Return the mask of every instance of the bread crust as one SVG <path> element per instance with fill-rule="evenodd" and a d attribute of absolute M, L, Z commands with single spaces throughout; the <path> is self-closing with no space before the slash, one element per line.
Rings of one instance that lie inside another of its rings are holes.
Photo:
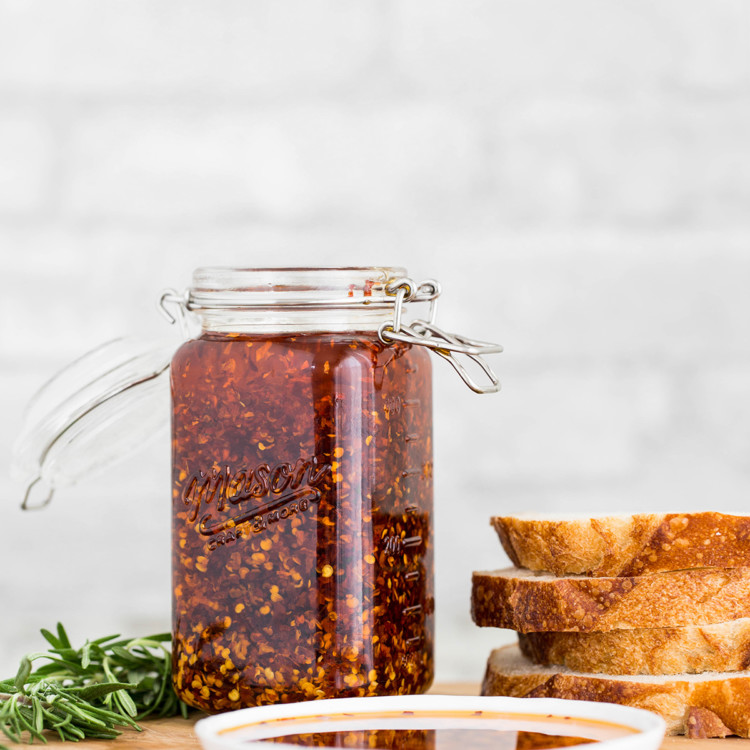
<path fill-rule="evenodd" d="M 723 725 L 727 731 L 745 737 L 750 736 L 750 672 L 732 674 L 716 673 L 715 679 L 692 681 L 679 676 L 667 676 L 658 682 L 618 679 L 618 676 L 601 676 L 540 667 L 529 662 L 522 668 L 504 669 L 503 656 L 518 647 L 511 645 L 493 651 L 489 659 L 482 687 L 481 695 L 500 695 L 518 697 L 549 697 L 617 703 L 653 711 L 661 715 L 666 721 L 668 735 L 685 734 L 689 728 L 690 708 L 702 708 L 715 714 L 716 720 L 712 723 L 713 729 Z M 708 723 L 703 731 L 712 731 Z"/>
<path fill-rule="evenodd" d="M 472 582 L 472 618 L 477 625 L 512 629 L 523 633 L 553 631 L 586 632 L 624 629 L 677 627 L 712 624 L 750 616 L 750 568 L 684 570 L 665 572 L 647 576 L 598 578 L 570 577 L 536 577 L 516 568 L 487 572 L 474 572 Z"/>
<path fill-rule="evenodd" d="M 711 625 L 662 628 L 644 628 L 587 633 L 557 632 L 519 633 L 519 645 L 524 655 L 535 663 L 546 665 L 560 665 L 575 671 L 614 674 L 644 674 L 648 675 L 740 671 L 750 668 L 750 617 Z"/>
<path fill-rule="evenodd" d="M 491 523 L 497 532 L 504 549 L 516 566 L 557 574 L 583 574 L 593 576 L 636 576 L 675 570 L 708 567 L 735 567 L 750 566 L 750 516 L 729 515 L 716 512 L 637 514 L 629 516 L 606 516 L 590 518 L 551 520 L 519 516 L 491 518 Z"/>
<path fill-rule="evenodd" d="M 688 711 L 686 722 L 686 729 L 685 733 L 687 737 L 692 739 L 713 738 L 725 738 L 733 733 L 721 720 L 714 712 L 708 709 L 699 707 L 690 707 Z"/>

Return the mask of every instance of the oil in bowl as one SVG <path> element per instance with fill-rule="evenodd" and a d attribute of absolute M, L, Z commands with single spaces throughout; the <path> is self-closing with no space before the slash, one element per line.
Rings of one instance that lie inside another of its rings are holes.
<path fill-rule="evenodd" d="M 543 750 L 586 746 L 596 750 L 657 750 L 663 736 L 664 724 L 660 717 L 645 711 L 607 704 L 551 699 L 527 699 L 432 695 L 330 700 L 252 708 L 208 718 L 197 723 L 196 730 L 205 750 L 278 750 L 282 747 L 346 748 L 388 750 L 491 750 Z"/>
<path fill-rule="evenodd" d="M 599 725 L 571 719 L 569 721 L 486 712 L 421 712 L 418 716 L 412 711 L 360 715 L 352 714 L 313 716 L 299 720 L 275 720 L 257 727 L 262 736 L 247 739 L 249 748 L 259 742 L 292 745 L 301 747 L 394 750 L 462 750 L 469 747 L 479 750 L 549 750 L 595 743 L 600 739 L 631 735 L 633 730 L 605 724 Z M 532 726 L 538 731 L 515 728 L 517 724 Z M 265 736 L 266 730 L 271 733 L 281 732 L 277 735 Z M 588 735 L 567 734 L 571 731 Z"/>

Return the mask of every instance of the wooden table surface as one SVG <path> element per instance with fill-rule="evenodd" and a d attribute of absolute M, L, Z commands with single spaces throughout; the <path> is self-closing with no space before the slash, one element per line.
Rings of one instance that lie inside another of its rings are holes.
<path fill-rule="evenodd" d="M 68 750 L 127 750 L 127 748 L 143 748 L 143 750 L 155 750 L 159 748 L 170 748 L 176 750 L 200 750 L 200 746 L 193 730 L 193 724 L 204 715 L 197 712 L 188 719 L 177 718 L 163 719 L 143 722 L 144 731 L 139 733 L 132 730 L 127 730 L 115 740 L 90 740 L 73 744 L 50 740 L 49 744 L 37 746 L 48 748 L 60 748 L 64 747 Z M 667 737 L 660 750 L 750 750 L 750 740 L 736 738 L 691 740 L 683 737 Z M 479 686 L 475 683 L 444 683 L 435 685 L 430 692 L 438 694 L 457 695 L 479 695 Z"/>

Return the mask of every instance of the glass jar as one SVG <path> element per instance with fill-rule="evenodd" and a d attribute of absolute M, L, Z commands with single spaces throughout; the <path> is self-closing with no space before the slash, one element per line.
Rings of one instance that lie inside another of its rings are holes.
<path fill-rule="evenodd" d="M 172 359 L 174 684 L 180 698 L 192 706 L 212 712 L 260 704 L 339 696 L 364 696 L 425 692 L 433 678 L 432 422 L 431 361 L 424 347 L 396 341 L 387 345 L 379 339 L 378 328 L 393 317 L 393 302 L 383 299 L 388 281 L 405 275 L 401 269 L 334 270 L 198 270 L 194 277 L 190 307 L 201 318 L 202 334 L 182 346 Z"/>
<path fill-rule="evenodd" d="M 415 284 L 400 267 L 310 269 L 197 269 L 187 293 L 165 292 L 160 303 L 169 320 L 182 323 L 183 340 L 175 354 L 175 342 L 117 339 L 92 351 L 55 376 L 35 397 L 16 445 L 14 466 L 27 485 L 23 508 L 47 505 L 56 487 L 105 469 L 157 432 L 168 383 L 172 402 L 173 680 L 179 698 L 210 713 L 260 704 L 334 697 L 424 693 L 432 682 L 434 617 L 432 521 L 432 408 L 430 351 L 448 361 L 468 386 L 478 393 L 496 392 L 500 383 L 481 355 L 502 351 L 502 347 L 442 331 L 434 322 L 440 287 L 434 280 Z M 456 356 L 465 354 L 490 380 L 481 386 Z M 430 306 L 425 318 L 405 321 L 405 310 L 421 302 Z"/>

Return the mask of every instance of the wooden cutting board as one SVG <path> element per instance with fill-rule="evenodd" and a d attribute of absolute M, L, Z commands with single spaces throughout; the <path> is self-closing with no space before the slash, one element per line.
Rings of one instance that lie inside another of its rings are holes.
<path fill-rule="evenodd" d="M 182 750 L 200 750 L 200 746 L 193 730 L 193 724 L 204 715 L 196 712 L 188 719 L 177 718 L 163 719 L 143 722 L 143 732 L 128 730 L 114 741 L 94 740 L 72 744 L 51 740 L 48 745 L 38 747 L 57 748 L 64 747 L 68 750 L 125 750 L 129 748 L 141 748 L 145 750 L 167 749 Z M 750 740 L 735 738 L 705 740 L 692 740 L 681 737 L 671 737 L 664 740 L 661 750 L 750 750 Z M 430 693 L 453 695 L 479 695 L 479 686 L 475 683 L 442 683 L 434 686 Z"/>

